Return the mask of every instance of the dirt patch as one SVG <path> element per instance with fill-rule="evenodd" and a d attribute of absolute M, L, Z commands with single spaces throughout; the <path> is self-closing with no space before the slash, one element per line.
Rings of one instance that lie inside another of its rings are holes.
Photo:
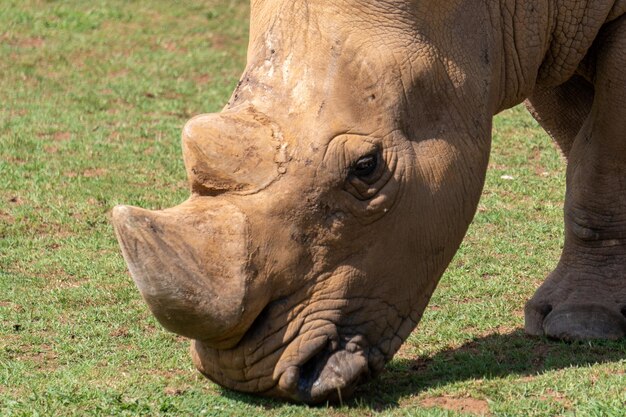
<path fill-rule="evenodd" d="M 54 290 L 64 290 L 82 287 L 88 284 L 88 280 L 74 280 L 73 277 L 65 275 L 67 276 L 62 279 L 56 280 L 46 285 L 47 288 Z"/>
<path fill-rule="evenodd" d="M 54 350 L 53 347 L 47 344 L 43 344 L 38 346 L 22 345 L 17 348 L 12 348 L 7 351 L 10 359 L 21 362 L 29 362 L 35 365 L 39 370 L 49 370 L 57 368 L 57 362 L 58 356 Z"/>
<path fill-rule="evenodd" d="M 207 85 L 213 81 L 213 77 L 211 75 L 207 74 L 203 74 L 193 77 L 193 81 L 194 81 L 196 85 L 200 85 L 202 86 Z"/>
<path fill-rule="evenodd" d="M 71 135 L 69 132 L 55 132 L 53 135 L 53 139 L 58 142 L 66 141 L 70 139 Z"/>
<path fill-rule="evenodd" d="M 42 48 L 45 44 L 45 40 L 41 37 L 27 37 L 19 38 L 13 37 L 7 34 L 0 35 L 0 43 L 6 43 L 12 46 L 20 48 Z"/>
<path fill-rule="evenodd" d="M 118 142 L 121 140 L 121 136 L 119 132 L 116 130 L 112 130 L 107 137 L 107 140 L 111 142 Z"/>
<path fill-rule="evenodd" d="M 420 402 L 420 405 L 426 408 L 437 407 L 453 411 L 486 416 L 490 415 L 488 402 L 484 400 L 471 398 L 472 397 L 464 398 L 442 397 L 435 397 L 433 398 L 427 398 Z"/>
<path fill-rule="evenodd" d="M 6 157 L 6 162 L 10 163 L 11 165 L 15 165 L 19 166 L 23 165 L 27 163 L 27 160 L 25 159 L 11 156 L 7 156 L 9 157 Z"/>
<path fill-rule="evenodd" d="M 19 205 L 17 206 L 24 204 L 24 200 L 21 197 L 17 196 L 13 196 L 8 199 L 8 202 L 15 205 Z"/>
<path fill-rule="evenodd" d="M 14 217 L 10 214 L 1 210 L 0 211 L 0 221 L 7 224 L 13 224 L 15 221 Z"/>
<path fill-rule="evenodd" d="M 23 307 L 20 305 L 12 302 L 6 301 L 0 301 L 0 307 L 8 308 L 17 312 L 23 312 L 25 311 Z"/>
<path fill-rule="evenodd" d="M 61 246 L 62 245 L 57 242 L 56 242 L 46 245 L 46 248 L 51 250 L 55 250 L 60 248 Z"/>
<path fill-rule="evenodd" d="M 83 176 L 89 178 L 95 177 L 99 177 L 104 175 L 108 172 L 106 169 L 98 168 L 96 169 L 90 169 L 83 171 Z"/>
<path fill-rule="evenodd" d="M 164 393 L 169 396 L 179 396 L 185 393 L 186 391 L 186 389 L 177 388 L 171 387 L 168 387 L 164 388 Z"/>
<path fill-rule="evenodd" d="M 209 36 L 210 47 L 216 50 L 223 50 L 228 48 L 232 42 L 232 39 L 225 35 L 218 33 L 211 33 Z"/>
<path fill-rule="evenodd" d="M 20 47 L 31 48 L 40 48 L 44 46 L 45 45 L 45 41 L 43 38 L 39 37 L 27 37 L 19 40 L 18 41 L 18 46 Z"/>
<path fill-rule="evenodd" d="M 396 353 L 394 356 L 396 358 L 406 360 L 412 360 L 416 359 L 419 355 L 411 345 L 407 343 L 403 343 L 400 348 Z"/>
<path fill-rule="evenodd" d="M 500 325 L 493 329 L 488 333 L 485 333 L 484 336 L 490 335 L 494 333 L 500 335 L 507 335 L 512 334 L 521 329 L 512 326 Z"/>
<path fill-rule="evenodd" d="M 110 336 L 113 337 L 127 337 L 130 335 L 129 330 L 125 327 L 120 327 L 110 332 Z"/>
<path fill-rule="evenodd" d="M 161 376 L 166 378 L 167 379 L 173 379 L 174 377 L 183 376 L 187 376 L 190 372 L 186 369 L 160 369 L 158 370 L 154 370 L 152 373 L 155 375 Z"/>
<path fill-rule="evenodd" d="M 109 78 L 120 78 L 125 77 L 129 74 L 129 70 L 124 68 L 124 69 L 117 70 L 110 73 L 109 74 Z"/>
<path fill-rule="evenodd" d="M 103 33 L 117 33 L 127 35 L 131 35 L 136 32 L 142 29 L 142 24 L 138 22 L 134 21 L 105 20 L 101 24 L 100 28 Z M 155 21 L 154 16 L 150 19 L 154 25 Z M 148 14 L 152 15 L 158 16 L 157 12 Z"/>
<path fill-rule="evenodd" d="M 529 162 L 534 162 L 532 164 L 535 175 L 540 176 L 550 175 L 545 171 L 545 167 L 541 163 L 541 149 L 537 147 L 533 147 L 531 153 L 529 157 Z"/>
<path fill-rule="evenodd" d="M 518 310 L 514 310 L 512 313 L 513 316 L 519 318 L 523 318 L 525 317 L 525 313 L 523 309 L 516 309 Z"/>
<path fill-rule="evenodd" d="M 184 47 L 182 47 L 175 42 L 171 41 L 167 41 L 162 43 L 161 42 L 161 47 L 169 52 L 182 53 L 186 53 L 187 49 Z"/>
<path fill-rule="evenodd" d="M 509 167 L 505 165 L 501 164 L 492 163 L 490 162 L 488 166 L 488 169 L 491 170 L 499 170 L 503 171 L 509 169 Z"/>
<path fill-rule="evenodd" d="M 481 298 L 471 297 L 466 297 L 459 301 L 460 304 L 468 304 L 479 303 L 483 301 Z"/>
<path fill-rule="evenodd" d="M 28 110 L 24 109 L 16 109 L 18 110 L 13 110 L 9 113 L 13 116 L 21 117 L 25 116 L 29 114 Z"/>
<path fill-rule="evenodd" d="M 547 389 L 543 395 L 538 398 L 543 401 L 553 401 L 561 404 L 564 408 L 568 409 L 572 406 L 571 402 L 567 399 L 565 395 L 559 392 L 555 391 L 551 389 Z"/>

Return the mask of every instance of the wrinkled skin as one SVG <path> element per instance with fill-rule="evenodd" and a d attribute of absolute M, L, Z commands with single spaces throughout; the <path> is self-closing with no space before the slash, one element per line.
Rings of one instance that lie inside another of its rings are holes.
<path fill-rule="evenodd" d="M 314 403 L 348 396 L 358 384 L 379 373 L 416 326 L 439 279 L 459 245 L 474 214 L 482 188 L 489 154 L 492 116 L 527 99 L 528 108 L 562 148 L 569 161 L 565 214 L 566 240 L 560 264 L 526 307 L 526 331 L 564 339 L 624 337 L 626 325 L 621 309 L 626 305 L 626 188 L 624 164 L 626 157 L 626 74 L 626 23 L 623 2 L 545 1 L 467 2 L 389 1 L 253 0 L 247 68 L 223 113 L 197 116 L 182 129 L 183 154 L 192 193 L 187 202 L 161 212 L 121 206 L 112 211 L 115 229 L 131 273 L 149 307 L 165 328 L 192 339 L 192 359 L 204 376 L 235 390 Z"/>

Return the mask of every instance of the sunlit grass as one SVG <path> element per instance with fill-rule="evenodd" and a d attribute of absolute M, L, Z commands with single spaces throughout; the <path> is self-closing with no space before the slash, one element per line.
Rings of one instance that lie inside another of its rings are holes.
<path fill-rule="evenodd" d="M 382 376 L 358 391 L 355 399 L 342 407 L 313 408 L 270 401 L 222 390 L 192 369 L 185 340 L 163 330 L 153 319 L 128 276 L 109 222 L 110 209 L 119 202 L 157 209 L 173 205 L 187 198 L 186 183 L 179 147 L 180 128 L 192 114 L 219 110 L 232 90 L 244 65 L 248 10 L 246 1 L 173 2 L 169 1 L 4 1 L 0 10 L 0 265 L 0 415 L 179 415 L 268 416 L 351 415 L 450 415 L 461 412 L 527 416 L 580 415 L 622 415 L 626 398 L 624 376 L 626 348 L 623 342 L 565 344 L 524 336 L 522 306 L 557 261 L 562 243 L 562 203 L 564 191 L 564 162 L 547 137 L 520 107 L 504 113 L 496 119 L 492 161 L 478 213 L 465 241 L 445 275 L 421 323 Z"/>

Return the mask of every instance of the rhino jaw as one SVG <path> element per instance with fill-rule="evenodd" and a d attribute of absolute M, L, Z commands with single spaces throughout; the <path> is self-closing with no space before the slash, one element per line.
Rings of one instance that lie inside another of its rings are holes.
<path fill-rule="evenodd" d="M 131 275 L 153 314 L 166 329 L 189 338 L 200 340 L 209 346 L 219 349 L 230 348 L 239 341 L 258 313 L 254 309 L 246 310 L 247 281 L 250 274 L 248 270 L 247 225 L 245 216 L 234 205 L 211 198 L 194 198 L 174 208 L 160 211 L 151 211 L 129 206 L 118 206 L 113 209 L 112 218 L 116 234 Z"/>
<path fill-rule="evenodd" d="M 192 342 L 191 351 L 194 364 L 200 372 L 210 379 L 228 388 L 246 392 L 255 392 L 262 391 L 267 396 L 314 404 L 319 404 L 326 401 L 337 402 L 350 396 L 358 386 L 381 372 L 386 359 L 377 347 L 369 345 L 364 336 L 358 335 L 339 338 L 336 326 L 330 323 L 317 322 L 310 331 L 305 331 L 289 342 L 289 336 L 278 349 L 271 346 L 267 349 L 273 353 L 262 359 L 258 354 L 261 349 L 251 349 L 246 357 L 237 356 L 237 362 L 256 363 L 263 366 L 274 361 L 273 375 L 268 376 L 252 369 L 244 374 L 238 367 L 219 367 L 221 353 L 198 340 Z"/>

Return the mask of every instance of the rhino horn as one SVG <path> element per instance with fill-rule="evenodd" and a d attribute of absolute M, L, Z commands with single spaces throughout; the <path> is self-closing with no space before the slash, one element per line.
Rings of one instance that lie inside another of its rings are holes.
<path fill-rule="evenodd" d="M 250 108 L 226 110 L 221 113 L 200 115 L 193 118 L 184 126 L 182 137 L 183 156 L 192 191 L 202 195 L 216 195 L 227 192 L 249 193 L 264 189 L 276 179 L 281 172 L 281 164 L 285 162 L 286 145 L 278 128 L 266 117 Z"/>
<path fill-rule="evenodd" d="M 255 309 L 246 309 L 247 281 L 250 275 L 249 266 L 247 222 L 245 216 L 233 204 L 210 197 L 193 197 L 181 205 L 161 211 L 151 211 L 129 206 L 118 206 L 113 209 L 112 218 L 116 233 L 132 277 L 153 314 L 166 329 L 187 337 L 202 341 L 209 346 L 220 349 L 232 347 L 236 344 L 256 317 Z"/>

